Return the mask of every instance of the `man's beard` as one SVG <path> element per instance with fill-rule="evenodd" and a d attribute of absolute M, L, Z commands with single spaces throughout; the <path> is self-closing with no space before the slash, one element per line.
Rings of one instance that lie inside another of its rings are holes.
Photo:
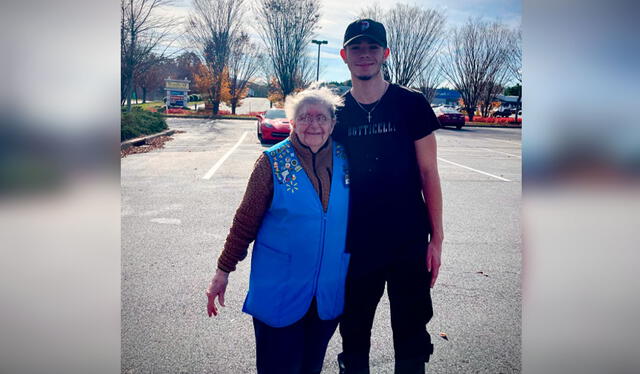
<path fill-rule="evenodd" d="M 379 68 L 377 71 L 370 75 L 366 75 L 356 76 L 357 79 L 362 81 L 366 81 L 370 80 L 380 74 L 381 69 Z"/>

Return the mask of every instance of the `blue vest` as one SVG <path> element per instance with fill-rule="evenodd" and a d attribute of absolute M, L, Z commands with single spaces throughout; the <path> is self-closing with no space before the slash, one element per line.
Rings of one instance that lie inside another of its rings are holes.
<path fill-rule="evenodd" d="M 315 296 L 319 317 L 324 320 L 334 319 L 341 315 L 344 305 L 345 280 L 350 256 L 345 250 L 348 209 L 348 172 L 344 148 L 336 143 L 332 143 L 333 171 L 328 209 L 325 214 L 319 197 L 296 155 L 290 140 L 286 139 L 265 151 L 272 166 L 274 189 L 272 203 L 265 215 L 253 247 L 249 290 L 242 310 L 272 327 L 282 327 L 290 325 L 301 319 L 307 312 Z"/>

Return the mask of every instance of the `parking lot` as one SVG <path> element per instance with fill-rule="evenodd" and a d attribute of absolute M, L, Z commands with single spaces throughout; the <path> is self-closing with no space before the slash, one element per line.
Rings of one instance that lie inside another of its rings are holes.
<path fill-rule="evenodd" d="M 240 312 L 248 284 L 249 259 L 243 261 L 231 275 L 226 297 L 226 306 L 217 318 L 207 317 L 205 289 L 214 271 L 216 262 L 255 161 L 264 148 L 256 138 L 255 121 L 227 120 L 168 119 L 169 128 L 183 130 L 160 150 L 127 156 L 121 160 L 122 224 L 122 313 L 122 373 L 255 373 L 253 329 L 250 317 Z M 520 199 L 521 195 L 521 129 L 465 128 L 463 130 L 443 129 L 437 132 L 439 165 L 444 198 L 445 239 L 440 277 L 433 291 L 435 316 L 428 326 L 436 349 L 429 367 L 431 373 L 520 373 L 521 299 Z M 393 373 L 393 352 L 387 300 L 383 298 L 377 313 L 372 340 L 371 373 Z M 329 346 L 323 373 L 338 373 L 335 357 L 340 350 L 340 337 L 336 332 Z"/>

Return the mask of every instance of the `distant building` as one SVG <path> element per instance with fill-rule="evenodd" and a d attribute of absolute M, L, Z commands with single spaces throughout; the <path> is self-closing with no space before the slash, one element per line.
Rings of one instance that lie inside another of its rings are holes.
<path fill-rule="evenodd" d="M 518 96 L 512 96 L 498 95 L 497 94 L 496 99 L 500 104 L 500 108 L 505 109 L 520 110 L 521 108 L 521 104 L 523 103 L 518 103 Z"/>
<path fill-rule="evenodd" d="M 268 97 L 268 86 L 266 85 L 251 82 L 248 84 L 249 90 L 248 97 L 261 97 L 265 98 Z"/>
<path fill-rule="evenodd" d="M 446 88 L 440 88 L 442 89 L 437 89 L 433 100 L 432 100 L 431 104 L 438 105 L 457 105 L 461 96 L 459 92 L 455 90 L 453 90 Z"/>
<path fill-rule="evenodd" d="M 459 92 L 455 90 L 444 88 L 440 89 L 437 89 L 435 96 L 431 103 L 433 105 L 458 105 L 460 100 L 461 96 Z M 498 109 L 502 109 L 521 110 L 521 101 L 518 105 L 518 97 L 516 96 L 497 95 L 494 100 L 500 104 Z"/>

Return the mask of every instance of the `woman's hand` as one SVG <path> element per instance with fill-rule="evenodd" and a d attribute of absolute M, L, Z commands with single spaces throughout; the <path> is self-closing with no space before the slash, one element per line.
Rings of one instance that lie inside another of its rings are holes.
<path fill-rule="evenodd" d="M 216 308 L 215 301 L 217 296 L 220 306 L 225 306 L 224 301 L 224 296 L 228 282 L 229 273 L 223 271 L 219 269 L 217 269 L 215 274 L 209 285 L 208 289 L 206 290 L 206 294 L 208 298 L 207 311 L 209 317 L 213 316 L 211 315 L 217 316 L 219 310 Z"/>

